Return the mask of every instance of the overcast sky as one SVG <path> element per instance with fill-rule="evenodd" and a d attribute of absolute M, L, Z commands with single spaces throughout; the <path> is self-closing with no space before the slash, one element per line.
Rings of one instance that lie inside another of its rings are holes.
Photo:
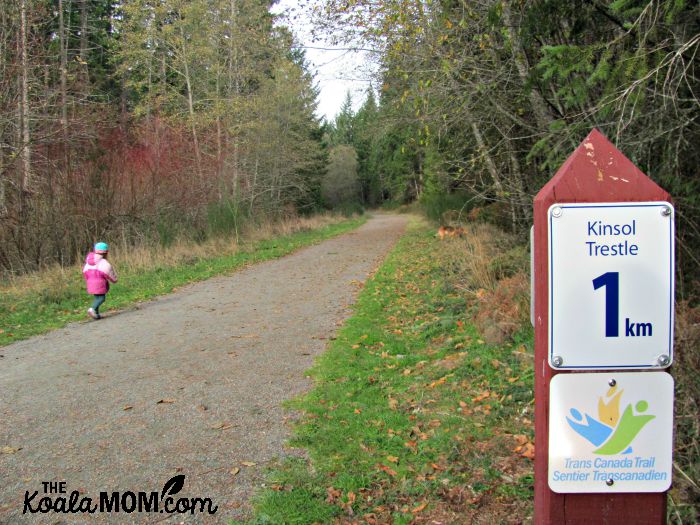
<path fill-rule="evenodd" d="M 327 42 L 312 42 L 311 35 L 311 27 L 308 14 L 299 11 L 297 0 L 281 0 L 273 8 L 273 13 L 288 13 L 300 15 L 295 18 L 290 17 L 283 21 L 295 34 L 300 43 L 305 46 L 306 56 L 312 70 L 316 75 L 316 81 L 320 90 L 318 116 L 324 116 L 328 121 L 332 120 L 339 111 L 348 90 L 351 92 L 354 109 L 357 110 L 364 100 L 369 81 L 363 71 L 366 67 L 366 60 L 365 53 L 339 50 L 318 49 L 335 47 Z"/>

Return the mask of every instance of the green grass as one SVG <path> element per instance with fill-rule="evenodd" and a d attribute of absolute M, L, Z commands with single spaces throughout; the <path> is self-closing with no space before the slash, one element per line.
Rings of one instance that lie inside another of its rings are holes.
<path fill-rule="evenodd" d="M 204 280 L 217 275 L 227 274 L 247 265 L 280 257 L 305 246 L 310 245 L 354 229 L 364 222 L 365 218 L 347 220 L 312 230 L 302 231 L 289 235 L 256 242 L 234 254 L 214 258 L 196 259 L 168 266 L 157 266 L 147 271 L 117 268 L 120 283 L 113 285 L 103 309 L 105 313 L 172 292 L 176 288 L 188 283 Z M 47 284 L 39 293 L 15 292 L 3 292 L 0 296 L 0 347 L 63 326 L 70 322 L 85 319 L 85 312 L 92 299 L 86 292 L 80 268 L 75 266 L 68 278 L 61 278 Z"/>
<path fill-rule="evenodd" d="M 255 515 L 248 524 L 379 523 L 407 524 L 417 522 L 469 523 L 475 515 L 492 517 L 484 522 L 505 523 L 524 520 L 531 512 L 532 486 L 532 461 L 522 455 L 532 440 L 532 335 L 529 330 L 516 336 L 516 342 L 496 348 L 485 344 L 469 321 L 464 296 L 454 290 L 444 271 L 446 245 L 434 240 L 434 230 L 421 222 L 412 225 L 377 273 L 366 283 L 351 317 L 311 371 L 316 383 L 312 391 L 289 405 L 303 413 L 290 444 L 307 449 L 311 460 L 289 459 L 269 474 L 268 487 L 256 497 Z"/>

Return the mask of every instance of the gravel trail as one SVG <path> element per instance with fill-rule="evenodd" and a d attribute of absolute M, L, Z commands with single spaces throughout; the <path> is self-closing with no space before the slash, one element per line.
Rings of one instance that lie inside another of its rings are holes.
<path fill-rule="evenodd" d="M 375 269 L 403 231 L 408 218 L 395 215 L 377 215 L 355 231 L 275 260 L 255 265 L 229 276 L 210 279 L 124 312 L 107 312 L 105 320 L 80 323 L 0 349 L 0 524 L 44 523 L 51 524 L 108 523 L 223 523 L 250 513 L 250 497 L 262 482 L 265 467 L 279 458 L 298 452 L 285 448 L 291 414 L 280 405 L 312 386 L 305 373 L 349 311 L 360 283 Z M 160 492 L 168 479 L 184 474 L 184 487 L 174 498 L 209 497 L 218 508 L 216 514 L 119 513 L 71 514 L 22 514 L 26 492 L 38 494 L 31 504 L 34 509 L 45 495 L 42 482 L 65 481 L 66 498 L 74 490 L 98 503 L 102 492 Z M 111 293 L 119 294 L 118 284 Z"/>

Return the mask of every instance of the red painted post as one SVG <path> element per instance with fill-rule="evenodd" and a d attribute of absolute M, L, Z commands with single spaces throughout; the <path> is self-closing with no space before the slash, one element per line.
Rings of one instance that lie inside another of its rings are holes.
<path fill-rule="evenodd" d="M 553 203 L 670 201 L 670 196 L 641 171 L 606 139 L 600 132 L 594 129 L 565 162 L 550 181 L 543 187 L 534 199 L 535 312 L 535 523 L 539 525 L 548 524 L 615 524 L 626 523 L 658 525 L 664 523 L 666 518 L 666 493 L 558 494 L 551 491 L 548 486 L 549 390 L 550 381 L 554 374 L 571 372 L 555 372 L 548 364 L 548 230 L 547 211 Z"/>

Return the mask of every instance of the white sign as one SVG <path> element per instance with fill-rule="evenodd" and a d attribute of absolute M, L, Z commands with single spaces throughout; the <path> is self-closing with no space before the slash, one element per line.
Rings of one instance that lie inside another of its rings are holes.
<path fill-rule="evenodd" d="M 615 373 L 556 374 L 550 384 L 549 443 L 549 463 L 548 482 L 551 490 L 560 493 L 664 492 L 670 487 L 672 471 L 673 378 L 665 372 L 623 372 Z"/>
<path fill-rule="evenodd" d="M 664 368 L 672 363 L 674 299 L 674 209 L 668 202 L 629 202 L 625 203 L 579 203 L 555 204 L 548 210 L 549 254 L 549 365 L 558 369 Z"/>

